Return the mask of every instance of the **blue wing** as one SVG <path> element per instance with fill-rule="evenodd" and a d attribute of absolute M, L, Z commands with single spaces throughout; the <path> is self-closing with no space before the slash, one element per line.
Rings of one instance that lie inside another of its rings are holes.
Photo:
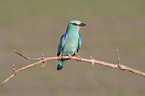
<path fill-rule="evenodd" d="M 81 47 L 81 36 L 79 35 L 78 43 L 77 52 L 78 54 L 78 52 Z"/>
<path fill-rule="evenodd" d="M 60 40 L 58 48 L 57 56 L 59 56 L 62 51 L 63 48 L 67 37 L 67 36 L 66 32 L 65 35 L 64 33 L 60 39 Z"/>

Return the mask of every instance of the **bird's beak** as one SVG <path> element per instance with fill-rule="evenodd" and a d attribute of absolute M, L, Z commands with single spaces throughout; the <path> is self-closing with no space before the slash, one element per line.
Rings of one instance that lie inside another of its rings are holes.
<path fill-rule="evenodd" d="M 83 27 L 87 25 L 85 23 L 81 23 L 80 25 L 79 23 L 79 27 Z"/>

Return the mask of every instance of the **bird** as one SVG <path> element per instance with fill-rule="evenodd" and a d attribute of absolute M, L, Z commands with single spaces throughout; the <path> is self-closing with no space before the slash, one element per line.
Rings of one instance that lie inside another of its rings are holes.
<path fill-rule="evenodd" d="M 61 36 L 60 41 L 58 47 L 57 56 L 59 56 L 60 60 L 59 58 L 59 62 L 57 66 L 57 70 L 61 70 L 63 68 L 64 64 L 68 59 L 63 59 L 62 56 L 73 56 L 77 55 L 79 60 L 81 60 L 81 58 L 78 54 L 79 49 L 81 48 L 81 35 L 79 33 L 79 29 L 85 26 L 86 26 L 86 24 L 81 22 L 82 21 L 77 20 L 73 20 L 69 22 L 66 30 L 66 33 L 65 33 Z"/>

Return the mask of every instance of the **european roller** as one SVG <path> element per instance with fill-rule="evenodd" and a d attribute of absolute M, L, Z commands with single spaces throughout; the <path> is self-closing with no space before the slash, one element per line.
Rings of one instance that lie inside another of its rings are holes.
<path fill-rule="evenodd" d="M 81 59 L 81 58 L 78 54 L 78 52 L 81 47 L 81 36 L 79 34 L 79 29 L 84 26 L 86 26 L 86 24 L 81 22 L 77 20 L 73 20 L 69 22 L 67 28 L 66 33 L 61 36 L 60 41 L 58 47 L 57 57 L 58 55 L 60 59 L 59 62 L 59 63 L 57 67 L 57 70 L 61 70 L 63 68 L 65 61 L 69 60 L 67 59 L 60 58 L 63 56 L 67 56 L 71 55 L 72 56 L 77 55 L 80 61 Z"/>

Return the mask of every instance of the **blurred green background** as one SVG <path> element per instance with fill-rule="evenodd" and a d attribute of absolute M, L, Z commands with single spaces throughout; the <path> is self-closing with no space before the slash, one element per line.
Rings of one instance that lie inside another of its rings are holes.
<path fill-rule="evenodd" d="M 16 68 L 19 68 L 27 65 L 33 63 L 33 62 L 25 60 L 14 53 L 13 50 L 16 50 L 20 52 L 29 57 L 39 57 L 43 54 L 48 57 L 56 56 L 57 48 L 59 41 L 60 36 L 65 32 L 68 22 L 74 19 L 80 20 L 88 25 L 81 29 L 80 33 L 82 37 L 82 47 L 79 53 L 81 57 L 88 58 L 91 56 L 96 59 L 112 63 L 117 63 L 115 50 L 118 48 L 120 53 L 121 61 L 124 65 L 140 70 L 145 72 L 145 4 L 145 0 L 1 0 L 0 3 L 0 83 L 5 79 L 12 74 L 12 64 L 14 64 Z M 145 96 L 145 79 L 142 77 L 125 71 L 121 71 L 117 69 L 114 69 L 99 65 L 95 65 L 92 67 L 88 63 L 73 61 L 67 61 L 62 71 L 57 71 L 56 67 L 59 61 L 55 60 L 53 61 L 48 61 L 48 65 L 43 69 L 40 68 L 40 65 L 28 69 L 21 72 L 5 84 L 4 86 L 0 87 L 0 96 Z"/>

